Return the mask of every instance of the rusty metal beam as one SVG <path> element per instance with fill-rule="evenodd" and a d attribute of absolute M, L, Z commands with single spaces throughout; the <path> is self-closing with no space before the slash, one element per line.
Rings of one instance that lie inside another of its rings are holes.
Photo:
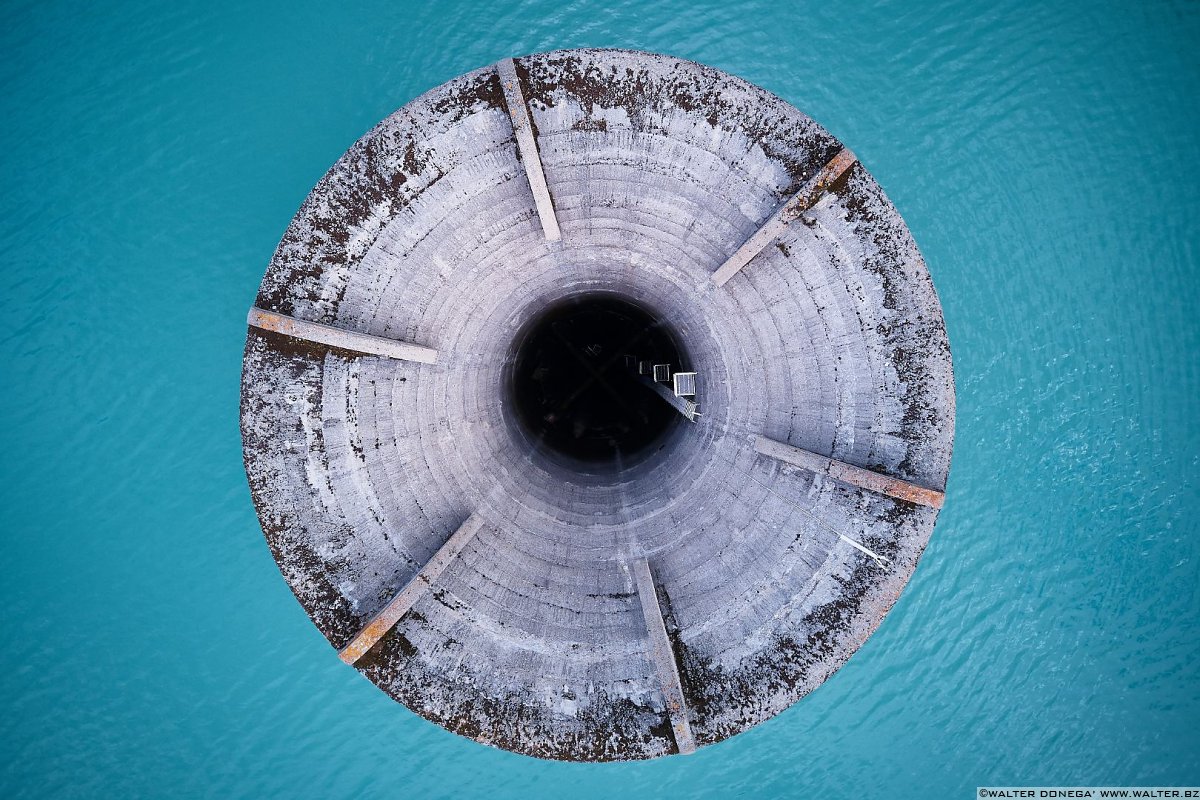
<path fill-rule="evenodd" d="M 507 58 L 497 63 L 496 68 L 502 84 L 505 100 L 510 116 L 518 147 L 519 154 L 531 188 L 545 237 L 549 241 L 558 241 L 562 237 L 548 188 L 533 131 L 532 122 L 513 59 Z"/>
<path fill-rule="evenodd" d="M 938 509 L 943 505 L 944 493 L 830 458 L 762 436 L 756 436 L 755 449 L 759 453 L 810 471 L 826 475 L 843 482 L 892 497 Z"/>
<path fill-rule="evenodd" d="M 711 279 L 717 286 L 722 286 L 786 229 L 787 225 L 813 206 L 837 179 L 857 161 L 856 156 L 847 148 L 840 151 L 790 199 L 781 207 L 732 255 L 712 274 Z"/>
<path fill-rule="evenodd" d="M 298 319 L 252 306 L 246 322 L 251 326 L 293 337 L 365 354 L 385 356 L 398 359 L 431 364 L 436 363 L 438 350 L 406 342 L 355 332 Z"/>
<path fill-rule="evenodd" d="M 649 635 L 650 654 L 658 673 L 677 745 L 681 754 L 689 754 L 697 749 L 688 718 L 688 711 L 673 650 L 667 634 L 650 568 L 647 559 L 638 559 L 633 562 L 633 567 L 639 598 Z"/>
<path fill-rule="evenodd" d="M 338 654 L 347 664 L 353 664 L 370 650 L 429 590 L 431 586 L 482 527 L 483 521 L 477 514 L 472 514 L 449 538 L 446 542 L 421 569 L 397 594 Z"/>

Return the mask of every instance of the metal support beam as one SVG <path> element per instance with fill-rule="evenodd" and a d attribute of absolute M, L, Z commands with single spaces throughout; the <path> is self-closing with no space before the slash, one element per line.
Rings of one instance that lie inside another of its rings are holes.
<path fill-rule="evenodd" d="M 397 594 L 394 599 L 377 614 L 350 643 L 339 652 L 340 659 L 352 665 L 371 649 L 429 590 L 432 584 L 461 552 L 482 526 L 483 520 L 476 514 L 472 514 L 421 569 Z"/>
<path fill-rule="evenodd" d="M 696 417 L 700 416 L 698 404 L 683 397 L 677 396 L 671 388 L 646 376 L 641 376 L 640 380 L 646 386 L 651 389 L 668 403 L 687 419 L 694 422 Z"/>
<path fill-rule="evenodd" d="M 307 321 L 252 307 L 246 320 L 250 326 L 309 341 L 366 354 L 431 364 L 436 363 L 438 350 L 414 344 L 341 329 Z"/>
<path fill-rule="evenodd" d="M 843 149 L 815 175 L 805 183 L 803 187 L 779 209 L 731 256 L 712 274 L 711 279 L 717 286 L 722 286 L 786 229 L 787 225 L 813 206 L 837 179 L 857 161 L 856 156 L 848 149 Z"/>
<path fill-rule="evenodd" d="M 638 559 L 633 564 L 638 594 L 649 636 L 650 654 L 659 675 L 676 742 L 681 754 L 689 754 L 697 749 L 688 718 L 688 711 L 673 650 L 666 629 L 649 565 L 647 559 Z"/>
<path fill-rule="evenodd" d="M 559 241 L 561 235 L 533 132 L 532 123 L 513 59 L 507 58 L 497 63 L 496 68 L 502 84 L 505 100 L 510 116 L 518 147 L 519 154 L 531 188 L 545 237 L 549 241 Z"/>
<path fill-rule="evenodd" d="M 871 491 L 918 504 L 940 509 L 944 501 L 944 493 L 830 458 L 762 436 L 757 436 L 755 440 L 756 452 L 813 472 L 828 475 L 837 480 Z"/>

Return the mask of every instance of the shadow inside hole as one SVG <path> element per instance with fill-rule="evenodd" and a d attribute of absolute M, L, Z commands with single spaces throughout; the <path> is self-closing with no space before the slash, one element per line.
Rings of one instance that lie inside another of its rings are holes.
<path fill-rule="evenodd" d="M 516 419 L 533 443 L 586 465 L 612 463 L 620 468 L 648 452 L 682 417 L 640 380 L 636 363 L 670 364 L 675 371 L 682 367 L 681 349 L 665 324 L 645 308 L 626 299 L 606 294 L 589 294 L 573 297 L 551 306 L 528 323 L 516 340 L 508 387 Z"/>

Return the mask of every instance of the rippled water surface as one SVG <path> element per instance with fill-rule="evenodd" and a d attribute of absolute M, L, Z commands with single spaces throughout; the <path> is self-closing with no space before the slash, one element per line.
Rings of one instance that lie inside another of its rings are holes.
<path fill-rule="evenodd" d="M 978 784 L 1200 784 L 1200 468 L 1198 287 L 1200 6 L 1185 2 L 940 4 L 911 0 L 848 7 L 767 2 L 378 3 L 341 11 L 316 3 L 7 3 L 0 8 L 0 338 L 3 342 L 3 500 L 0 796 L 427 797 L 847 796 L 970 797 Z M 805 110 L 855 150 L 901 210 L 925 254 L 943 303 L 956 365 L 959 427 L 946 507 L 914 580 L 876 635 L 825 685 L 775 720 L 690 757 L 621 765 L 550 764 L 473 744 L 421 720 L 339 662 L 286 588 L 260 535 L 242 470 L 236 415 L 245 315 L 274 246 L 305 194 L 348 145 L 385 115 L 431 86 L 507 55 L 580 45 L 636 47 L 696 59 L 752 80 Z"/>

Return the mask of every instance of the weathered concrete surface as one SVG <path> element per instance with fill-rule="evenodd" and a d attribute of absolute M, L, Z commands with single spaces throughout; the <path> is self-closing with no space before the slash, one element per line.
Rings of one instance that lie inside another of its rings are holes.
<path fill-rule="evenodd" d="M 918 504 L 940 509 L 944 501 L 944 493 L 881 474 L 782 443 L 759 435 L 755 440 L 755 449 L 762 454 L 819 474 L 824 474 L 852 485 Z"/>
<path fill-rule="evenodd" d="M 648 645 L 652 660 L 658 672 L 677 748 L 681 754 L 689 754 L 697 749 L 688 718 L 688 712 L 678 670 L 677 660 L 667 632 L 648 560 L 641 558 L 635 560 L 632 565 L 638 594 L 648 633 Z"/>
<path fill-rule="evenodd" d="M 547 243 L 495 67 L 474 71 L 424 95 L 381 123 L 348 151 L 306 199 L 271 261 L 254 305 L 296 319 L 437 348 L 437 365 L 368 356 L 250 328 L 244 358 L 242 424 L 246 468 L 264 531 L 285 579 L 332 646 L 341 649 L 396 595 L 472 512 L 484 523 L 431 588 L 355 666 L 389 694 L 436 723 L 482 742 L 542 757 L 593 760 L 648 758 L 678 751 L 660 677 L 653 660 L 631 564 L 649 557 L 696 744 L 718 742 L 782 711 L 837 670 L 875 628 L 910 578 L 938 511 L 839 482 L 756 453 L 757 434 L 927 488 L 944 489 L 952 445 L 954 408 L 950 355 L 937 298 L 922 259 L 904 224 L 875 181 L 857 162 L 720 289 L 711 275 L 844 147 L 805 115 L 755 86 L 698 64 L 642 53 L 588 50 L 540 54 L 515 61 L 563 240 Z M 659 452 L 622 470 L 572 471 L 524 437 L 504 399 L 504 367 L 513 334 L 550 301 L 589 290 L 621 294 L 670 320 L 702 387 L 703 417 L 675 428 Z M 886 558 L 883 567 L 850 540 Z"/>
<path fill-rule="evenodd" d="M 799 218 L 801 214 L 811 208 L 857 160 L 849 149 L 842 149 L 806 183 L 803 187 L 774 214 L 712 274 L 712 281 L 718 286 L 722 286 L 770 243 L 784 232 L 789 224 Z"/>
<path fill-rule="evenodd" d="M 533 126 L 514 61 L 510 58 L 498 62 L 497 67 L 520 155 L 533 196 L 546 239 L 554 242 L 561 238 L 560 228 L 554 211 L 553 202 L 548 189 L 533 131 Z"/>
<path fill-rule="evenodd" d="M 293 318 L 254 307 L 249 311 L 247 322 L 250 326 L 283 334 L 290 337 L 369 355 L 381 355 L 393 358 L 432 364 L 437 361 L 437 350 L 409 343 L 339 329 L 335 327 Z"/>
<path fill-rule="evenodd" d="M 465 546 L 483 525 L 482 519 L 473 514 L 464 523 L 400 591 L 339 653 L 343 661 L 354 664 L 389 632 L 401 618 L 411 610 L 414 604 L 433 588 L 436 580 L 462 551 Z"/>

